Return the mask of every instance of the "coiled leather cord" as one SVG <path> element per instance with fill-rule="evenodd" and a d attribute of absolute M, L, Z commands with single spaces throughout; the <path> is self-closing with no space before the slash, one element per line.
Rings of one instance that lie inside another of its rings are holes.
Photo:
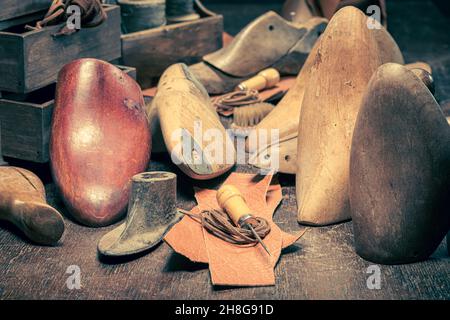
<path fill-rule="evenodd" d="M 233 109 L 236 107 L 244 106 L 261 102 L 261 100 L 259 97 L 259 92 L 256 90 L 247 90 L 245 91 L 236 91 L 217 97 L 213 99 L 213 103 L 216 108 L 217 112 L 224 111 L 228 111 Z"/>
<path fill-rule="evenodd" d="M 258 244 L 258 241 L 249 229 L 239 227 L 234 225 L 232 221 L 225 212 L 213 209 L 200 211 L 200 214 L 194 214 L 185 210 L 177 209 L 182 213 L 190 217 L 195 221 L 201 224 L 208 232 L 225 241 L 233 244 L 247 246 L 254 246 Z M 257 234 L 263 239 L 270 233 L 271 228 L 267 220 L 261 217 L 255 217 L 257 224 L 252 225 Z"/>

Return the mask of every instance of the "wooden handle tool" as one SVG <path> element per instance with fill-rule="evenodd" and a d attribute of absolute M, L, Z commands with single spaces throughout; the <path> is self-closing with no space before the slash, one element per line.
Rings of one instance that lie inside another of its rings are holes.
<path fill-rule="evenodd" d="M 249 79 L 242 82 L 237 86 L 237 90 L 243 91 L 250 90 L 254 89 L 260 91 L 264 89 L 270 88 L 275 86 L 280 80 L 280 74 L 276 69 L 272 68 L 268 68 L 260 72 L 255 76 Z"/>
<path fill-rule="evenodd" d="M 235 225 L 244 228 L 249 229 L 268 254 L 271 255 L 268 249 L 260 237 L 254 229 L 254 227 L 258 222 L 252 214 L 251 210 L 248 206 L 243 196 L 240 192 L 235 186 L 231 185 L 224 185 L 217 191 L 217 201 L 221 208 L 226 211 L 229 216 Z"/>

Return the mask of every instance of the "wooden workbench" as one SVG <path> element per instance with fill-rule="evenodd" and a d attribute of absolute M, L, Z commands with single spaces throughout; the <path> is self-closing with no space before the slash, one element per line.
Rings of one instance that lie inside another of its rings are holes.
<path fill-rule="evenodd" d="M 66 218 L 66 233 L 61 245 L 53 248 L 35 246 L 25 241 L 7 224 L 0 223 L 0 299 L 219 299 L 450 299 L 450 260 L 443 242 L 429 260 L 419 263 L 395 266 L 381 266 L 381 289 L 367 289 L 367 268 L 372 264 L 358 257 L 354 252 L 351 222 L 328 227 L 310 229 L 297 244 L 284 252 L 276 268 L 276 286 L 256 288 L 230 288 L 212 287 L 206 265 L 192 263 L 174 252 L 164 243 L 141 257 L 130 261 L 99 261 L 96 248 L 98 240 L 115 226 L 99 229 L 85 228 Z M 389 28 L 404 53 L 407 62 L 422 60 L 431 64 L 437 87 L 437 98 L 442 101 L 450 98 L 450 34 L 448 30 L 449 21 L 442 16 L 430 1 L 398 1 L 388 1 Z M 295 231 L 301 228 L 296 221 L 296 205 L 294 180 L 292 176 L 280 175 L 280 181 L 283 187 L 283 200 L 275 215 L 275 221 L 284 231 Z M 179 174 L 179 206 L 186 209 L 194 206 L 192 184 L 165 158 L 159 158 L 151 162 L 150 170 L 170 170 Z M 211 5 L 210 8 L 225 14 L 226 29 L 231 15 L 238 31 L 254 14 L 235 5 Z M 46 184 L 49 202 L 65 213 L 64 208 L 48 175 L 48 167 L 31 166 L 33 170 L 39 172 Z M 81 273 L 81 290 L 69 290 L 65 284 L 69 275 L 65 272 L 70 265 L 79 265 Z M 204 187 L 215 188 L 221 183 L 221 179 L 199 184 Z M 238 166 L 234 171 L 247 172 L 254 170 L 246 166 Z M 281 6 L 277 2 L 272 8 Z M 270 3 L 263 6 L 270 9 Z M 30 164 L 19 163 L 25 167 Z"/>

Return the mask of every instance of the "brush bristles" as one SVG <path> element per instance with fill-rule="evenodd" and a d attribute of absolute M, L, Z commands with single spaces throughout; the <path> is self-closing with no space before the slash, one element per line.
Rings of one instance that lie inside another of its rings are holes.
<path fill-rule="evenodd" d="M 241 127 L 251 127 L 256 125 L 273 110 L 274 106 L 269 103 L 257 103 L 249 105 L 235 108 L 233 117 L 235 125 Z"/>

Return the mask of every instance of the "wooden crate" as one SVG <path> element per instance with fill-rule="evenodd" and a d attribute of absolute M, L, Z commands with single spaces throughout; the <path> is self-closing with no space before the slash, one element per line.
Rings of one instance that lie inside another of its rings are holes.
<path fill-rule="evenodd" d="M 26 31 L 24 27 L 25 23 L 0 31 L 0 68 L 1 72 L 0 83 L 0 91 L 20 93 L 27 93 L 46 86 L 55 81 L 58 72 L 65 64 L 75 59 L 87 57 L 109 61 L 119 58 L 121 54 L 120 39 L 120 7 L 112 5 L 104 5 L 109 18 L 100 26 L 93 28 L 83 28 L 73 35 L 57 37 L 51 36 L 62 28 L 63 24 L 46 27 L 40 30 Z"/>
<path fill-rule="evenodd" d="M 0 21 L 9 20 L 18 17 L 34 13 L 39 11 L 44 10 L 49 8 L 53 0 L 1 0 L 0 19 Z"/>
<path fill-rule="evenodd" d="M 159 77 L 167 67 L 174 63 L 183 62 L 189 65 L 200 61 L 203 56 L 222 48 L 223 17 L 212 12 L 206 9 L 198 2 L 196 2 L 196 11 L 200 14 L 201 18 L 194 21 L 173 24 L 128 34 L 122 35 L 122 64 L 135 67 L 138 71 L 138 82 L 144 88 L 149 88 L 156 84 Z"/>
<path fill-rule="evenodd" d="M 6 156 L 18 159 L 42 163 L 49 162 L 49 147 L 51 122 L 54 104 L 55 83 L 23 96 L 12 94 L 4 94 L 0 101 L 0 111 L 1 133 L 2 150 L 3 156 Z M 121 69 L 136 80 L 136 69 L 131 67 L 117 66 Z M 14 99 L 22 99 L 21 102 Z"/>

